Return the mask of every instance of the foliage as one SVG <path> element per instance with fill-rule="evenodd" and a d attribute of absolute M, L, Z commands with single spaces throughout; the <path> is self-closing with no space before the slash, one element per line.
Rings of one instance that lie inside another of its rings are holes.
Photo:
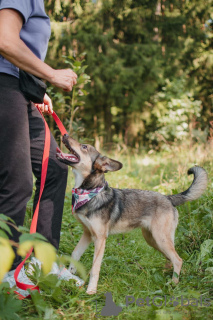
<path fill-rule="evenodd" d="M 183 76 L 171 82 L 167 79 L 164 87 L 162 87 L 162 91 L 158 92 L 153 98 L 153 103 L 154 107 L 151 113 L 151 120 L 153 123 L 153 118 L 155 118 L 156 126 L 156 130 L 148 134 L 149 139 L 152 141 L 152 144 L 158 140 L 162 141 L 164 143 L 171 143 L 175 141 L 180 143 L 192 136 L 197 124 L 196 120 L 200 118 L 201 112 L 201 106 L 202 102 L 199 100 L 194 100 L 193 91 L 186 91 L 186 77 L 184 74 Z"/>
<path fill-rule="evenodd" d="M 5 285 L 4 284 L 0 284 L 0 319 L 5 320 L 16 320 L 20 319 L 20 318 L 17 313 L 18 312 L 20 312 L 22 303 L 21 302 L 20 300 L 16 299 L 13 295 L 5 293 L 1 290 L 3 289 Z"/>
<path fill-rule="evenodd" d="M 202 264 L 202 266 L 206 266 L 207 267 L 209 271 L 213 269 L 209 269 L 213 267 L 213 261 L 212 257 L 213 245 L 213 240 L 211 239 L 207 239 L 209 240 L 205 240 L 201 245 L 200 249 L 200 253 L 198 257 L 197 264 Z"/>
<path fill-rule="evenodd" d="M 46 298 L 50 298 L 59 303 L 63 302 L 62 296 L 63 294 L 61 288 L 60 289 L 61 282 L 58 278 L 57 275 L 49 274 L 51 270 L 53 262 L 56 261 L 56 253 L 55 249 L 51 244 L 47 243 L 45 238 L 41 235 L 36 233 L 32 234 L 27 233 L 28 229 L 25 227 L 16 227 L 10 218 L 0 213 L 0 257 L 1 255 L 0 265 L 0 319 L 5 320 L 10 320 L 21 319 L 18 315 L 23 306 L 21 302 L 17 298 L 14 292 L 14 288 L 9 288 L 9 283 L 1 283 L 6 273 L 10 270 L 15 256 L 12 246 L 17 248 L 17 253 L 22 256 L 25 257 L 31 248 L 33 248 L 35 257 L 40 260 L 42 264 L 41 266 L 42 270 L 40 270 L 38 266 L 32 266 L 35 272 L 27 274 L 42 291 Z M 39 292 L 36 290 L 30 292 L 33 306 L 41 319 L 55 319 L 57 318 L 53 315 L 54 311 L 50 304 L 45 301 Z M 8 235 L 11 235 L 11 226 L 22 233 L 19 238 L 19 243 L 9 240 Z M 76 262 L 72 260 L 76 267 L 81 277 L 86 281 L 86 276 L 84 268 L 80 262 Z M 71 259 L 64 255 L 57 258 L 58 263 L 71 262 Z"/>
<path fill-rule="evenodd" d="M 13 251 L 7 235 L 6 232 L 11 235 L 11 231 L 7 223 L 9 221 L 11 221 L 11 219 L 2 214 L 0 214 L 0 256 L 3 257 L 5 258 L 3 259 L 1 259 L 0 268 L 0 284 L 4 277 L 5 273 L 11 268 L 15 255 Z"/>
<path fill-rule="evenodd" d="M 49 243 L 47 243 L 45 238 L 41 235 L 37 233 L 31 234 L 27 234 L 25 233 L 21 235 L 19 239 L 20 243 L 15 243 L 14 241 L 10 240 L 5 232 L 1 230 L 0 243 L 0 254 L 3 258 L 0 263 L 0 276 L 1 274 L 0 283 L 5 275 L 5 273 L 9 271 L 12 265 L 15 256 L 11 246 L 15 246 L 17 249 L 17 253 L 23 257 L 25 257 L 32 247 L 35 252 L 35 257 L 39 259 L 42 263 L 42 269 L 45 275 L 51 270 L 52 264 L 56 259 L 56 253 L 54 247 Z M 1 226 L 2 230 L 6 226 L 7 226 L 9 218 L 2 214 L 0 216 Z M 17 228 L 13 223 L 9 223 L 19 231 L 21 231 L 21 228 Z M 11 231 L 7 233 L 11 233 Z"/>
<path fill-rule="evenodd" d="M 87 71 L 91 79 L 90 89 L 87 89 L 90 94 L 84 97 L 85 105 L 80 108 L 81 122 L 73 129 L 86 128 L 81 135 L 95 139 L 96 144 L 103 147 L 103 143 L 114 142 L 138 148 L 141 146 L 160 147 L 168 142 L 172 143 L 186 137 L 186 133 L 193 133 L 190 128 L 183 127 L 183 122 L 190 126 L 189 108 L 194 114 L 192 126 L 197 125 L 195 135 L 200 136 L 205 140 L 208 133 L 207 123 L 211 120 L 212 96 L 212 69 L 213 65 L 212 52 L 212 25 L 211 0 L 204 3 L 197 0 L 189 1 L 149 1 L 145 0 L 141 1 L 124 0 L 120 1 L 103 0 L 96 1 L 76 0 L 71 3 L 65 0 L 50 1 L 46 0 L 46 7 L 52 21 L 52 35 L 47 60 L 53 67 L 59 68 L 63 66 L 63 55 L 72 56 L 77 56 L 86 51 L 85 61 L 88 66 Z M 187 121 L 174 121 L 170 128 L 167 122 L 173 110 L 179 106 L 177 99 L 181 100 L 179 108 L 187 108 L 183 115 L 188 117 Z M 161 101 L 169 82 L 173 88 L 180 83 L 181 91 L 178 97 L 176 91 L 170 100 Z M 156 128 L 165 141 L 156 137 Z M 70 119 L 70 115 L 68 111 L 64 117 Z M 164 119 L 166 123 L 165 132 L 163 128 Z M 162 102 L 163 106 L 163 119 L 161 119 L 162 109 Z M 174 129 L 175 124 L 178 128 Z"/>
<path fill-rule="evenodd" d="M 15 255 L 12 246 L 17 248 L 17 253 L 22 256 L 25 257 L 32 247 L 33 249 L 34 247 L 35 255 L 42 263 L 42 269 L 44 274 L 47 274 L 51 270 L 53 262 L 56 260 L 56 254 L 55 250 L 51 244 L 47 243 L 45 238 L 39 234 L 27 234 L 26 229 L 22 227 L 19 228 L 15 226 L 13 221 L 8 217 L 0 213 L 0 254 L 1 258 L 0 263 L 0 319 L 19 319 L 18 315 L 15 312 L 20 311 L 21 303 L 14 298 L 13 290 L 9 288 L 7 284 L 3 283 L 1 284 L 5 274 L 9 271 L 12 265 Z M 9 226 L 11 226 L 19 231 L 25 231 L 20 237 L 20 244 L 16 243 L 13 241 L 9 240 L 8 235 L 11 235 L 11 231 Z"/>
<path fill-rule="evenodd" d="M 72 91 L 73 92 L 66 92 L 66 95 L 51 86 L 48 88 L 48 92 L 52 99 L 54 107 L 58 109 L 57 112 L 64 124 L 67 129 L 68 133 L 77 139 L 80 139 L 84 133 L 85 129 L 82 123 L 82 113 L 80 118 L 76 116 L 79 112 L 83 113 L 85 101 L 82 99 L 89 93 L 85 88 L 86 84 L 90 82 L 90 78 L 85 72 L 87 66 L 84 62 L 84 58 L 85 54 L 83 52 L 77 59 L 72 56 L 64 57 L 64 63 L 70 68 L 78 75 L 77 82 Z M 57 136 L 61 137 L 57 127 L 56 128 L 57 132 Z"/>
<path fill-rule="evenodd" d="M 65 62 L 68 66 L 70 68 L 78 75 L 77 82 L 77 83 L 73 89 L 72 92 L 71 102 L 71 106 L 69 107 L 68 111 L 70 115 L 67 120 L 69 121 L 69 129 L 68 131 L 71 136 L 74 132 L 78 132 L 79 128 L 74 121 L 74 116 L 78 109 L 83 110 L 82 106 L 83 107 L 85 103 L 82 99 L 81 97 L 87 96 L 88 93 L 84 88 L 85 85 L 90 82 L 90 76 L 88 76 L 85 72 L 87 65 L 84 65 L 84 59 L 85 53 L 84 53 L 79 56 L 79 60 L 74 59 L 74 58 L 69 56 L 65 61 Z"/>

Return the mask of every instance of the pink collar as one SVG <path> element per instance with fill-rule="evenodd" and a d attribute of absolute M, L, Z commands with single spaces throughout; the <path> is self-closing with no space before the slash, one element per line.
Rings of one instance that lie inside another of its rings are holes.
<path fill-rule="evenodd" d="M 82 206 L 88 202 L 105 188 L 106 185 L 108 185 L 107 182 L 106 182 L 103 187 L 98 187 L 94 189 L 84 190 L 86 189 L 74 188 L 72 190 L 72 212 L 74 212 Z"/>

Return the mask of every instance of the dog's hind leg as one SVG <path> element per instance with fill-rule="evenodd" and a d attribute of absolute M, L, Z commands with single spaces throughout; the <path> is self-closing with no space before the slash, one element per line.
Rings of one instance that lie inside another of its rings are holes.
<path fill-rule="evenodd" d="M 143 233 L 144 238 L 149 245 L 154 248 L 160 252 L 164 254 L 160 249 L 157 244 L 153 237 L 151 232 L 147 229 L 143 228 L 141 229 L 142 231 L 142 235 Z M 171 268 L 173 266 L 170 260 L 164 255 L 167 260 L 166 265 L 165 263 L 165 268 Z"/>
<path fill-rule="evenodd" d="M 173 266 L 170 260 L 167 256 L 165 256 L 165 254 L 161 251 L 153 237 L 151 232 L 148 230 L 144 228 L 140 229 L 142 230 L 142 235 L 143 233 L 144 238 L 149 245 L 154 248 L 160 252 L 164 254 L 165 258 L 167 259 L 167 261 L 164 268 L 169 268 L 169 270 Z"/>
<path fill-rule="evenodd" d="M 81 257 L 91 242 L 92 239 L 89 230 L 84 229 L 83 235 L 82 236 L 80 240 L 72 253 L 72 256 L 71 256 L 74 260 L 79 261 Z M 72 273 L 74 274 L 76 271 L 76 270 L 75 266 L 71 263 L 68 270 Z"/>
<path fill-rule="evenodd" d="M 172 279 L 175 284 L 177 284 L 179 281 L 179 277 L 182 265 L 182 260 L 177 253 L 175 249 L 172 241 L 168 237 L 165 241 L 167 241 L 164 243 L 164 238 L 160 236 L 156 236 L 156 241 L 158 245 L 160 248 L 160 250 L 166 257 L 168 259 L 172 262 L 173 268 L 173 275 Z"/>
<path fill-rule="evenodd" d="M 174 214 L 172 213 L 167 213 L 165 214 L 159 214 L 152 222 L 151 230 L 152 236 L 157 247 L 157 249 L 165 255 L 165 257 L 171 261 L 173 265 L 173 279 L 172 277 L 173 282 L 177 284 L 179 281 L 179 277 L 182 265 L 182 260 L 177 253 L 174 246 L 174 234 L 176 226 L 176 222 L 174 218 Z"/>
<path fill-rule="evenodd" d="M 145 228 L 141 228 L 143 236 L 144 236 L 144 238 L 148 244 L 157 250 L 160 251 L 153 237 L 151 232 L 147 229 Z"/>

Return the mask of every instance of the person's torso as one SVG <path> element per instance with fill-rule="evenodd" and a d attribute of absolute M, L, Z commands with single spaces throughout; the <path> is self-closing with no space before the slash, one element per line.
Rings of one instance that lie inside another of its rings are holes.
<path fill-rule="evenodd" d="M 0 9 L 8 8 L 18 10 L 21 14 L 26 9 L 24 8 L 25 2 L 28 2 L 28 10 L 26 10 L 27 21 L 24 23 L 20 32 L 20 37 L 32 52 L 40 59 L 44 61 L 46 54 L 48 46 L 48 42 L 51 34 L 50 21 L 49 17 L 46 15 L 44 7 L 44 0 L 16 0 L 14 6 L 13 5 L 14 1 L 10 0 L 0 0 Z M 0 72 L 6 73 L 19 77 L 19 69 L 14 65 L 0 55 Z M 20 2 L 17 8 L 17 3 L 16 1 Z"/>

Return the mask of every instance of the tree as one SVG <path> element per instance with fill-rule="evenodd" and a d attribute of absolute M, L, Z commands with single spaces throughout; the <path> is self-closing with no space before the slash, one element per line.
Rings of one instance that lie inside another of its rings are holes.
<path fill-rule="evenodd" d="M 210 114 L 212 94 L 211 87 L 212 73 L 209 69 L 212 65 L 212 22 L 210 14 L 211 1 L 209 0 L 204 4 L 197 0 L 188 1 L 126 0 L 102 0 L 97 1 L 81 0 L 72 1 L 58 0 L 53 1 L 47 0 L 46 8 L 51 17 L 53 33 L 48 54 L 48 62 L 54 66 L 61 67 L 65 65 L 63 55 L 77 56 L 86 51 L 85 61 L 88 66 L 87 71 L 91 78 L 91 85 L 87 88 L 89 95 L 85 97 L 85 105 L 81 110 L 81 114 L 76 114 L 81 120 L 86 129 L 87 136 L 98 139 L 101 144 L 114 141 L 137 147 L 141 145 L 153 143 L 147 137 L 163 123 L 153 115 L 156 105 L 154 97 L 164 91 L 166 83 L 175 81 L 180 77 L 184 78 L 185 87 L 181 88 L 187 92 L 190 91 L 193 99 L 202 101 L 202 117 L 206 121 L 210 119 Z M 164 108 L 169 110 L 168 100 L 166 100 Z M 65 106 L 63 114 L 67 117 L 67 110 Z M 204 26 L 209 19 L 208 27 Z M 201 123 L 201 117 L 196 119 Z M 181 96 L 185 96 L 184 91 Z"/>

